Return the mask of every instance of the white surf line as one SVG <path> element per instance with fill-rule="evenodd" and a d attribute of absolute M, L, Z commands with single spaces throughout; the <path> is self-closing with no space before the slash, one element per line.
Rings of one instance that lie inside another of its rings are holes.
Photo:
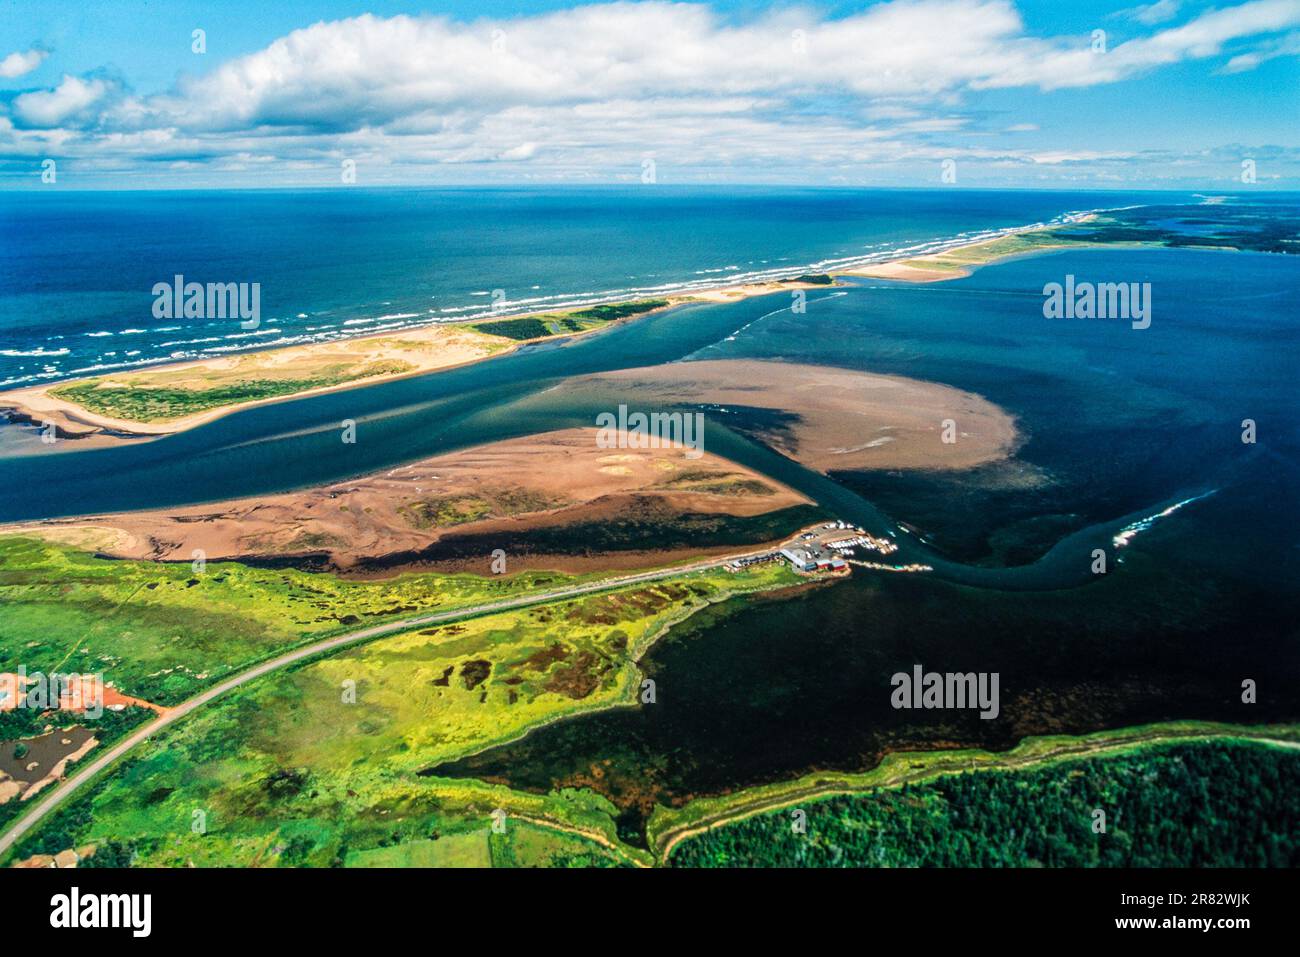
<path fill-rule="evenodd" d="M 1160 511 L 1128 524 L 1112 537 L 1112 545 L 1118 549 L 1126 546 L 1140 533 L 1149 529 L 1159 520 L 1169 516 L 1187 505 L 1206 498 L 1216 493 L 1219 489 L 1212 490 L 1193 496 L 1178 502 Z"/>
<path fill-rule="evenodd" d="M 757 323 L 774 316 L 791 310 L 793 306 L 786 306 L 761 315 L 746 323 L 729 335 L 702 347 L 674 362 L 690 361 L 709 349 L 721 347 L 725 343 L 731 341 Z M 848 295 L 847 291 L 837 291 L 807 302 L 812 304 Z"/>
<path fill-rule="evenodd" d="M 99 362 L 84 368 L 13 377 L 0 385 L 4 389 L 50 379 L 76 378 L 91 373 L 127 368 L 165 365 L 212 356 L 221 356 L 288 346 L 351 340 L 382 332 L 395 333 L 450 323 L 519 318 L 538 312 L 574 310 L 642 298 L 674 297 L 744 285 L 758 284 L 792 278 L 803 274 L 853 270 L 865 266 L 938 253 L 976 243 L 1033 230 L 1074 224 L 1092 215 L 1142 208 L 1138 205 L 1071 211 L 1041 222 L 987 230 L 966 230 L 949 237 L 893 246 L 871 253 L 763 270 L 737 271 L 697 279 L 643 286 L 632 286 L 597 292 L 565 292 L 508 301 L 485 310 L 473 305 L 447 307 L 435 316 L 408 313 L 415 321 L 393 323 L 379 328 L 355 326 L 312 333 L 292 331 L 273 341 L 207 349 L 182 349 L 170 355 L 117 363 Z M 382 321 L 386 316 L 351 321 Z M 222 337 L 218 341 L 241 338 L 236 334 Z M 205 340 L 188 340 L 185 344 L 196 345 Z M 91 335 L 114 335 L 106 331 Z M 332 310 L 314 313 L 321 316 Z"/>

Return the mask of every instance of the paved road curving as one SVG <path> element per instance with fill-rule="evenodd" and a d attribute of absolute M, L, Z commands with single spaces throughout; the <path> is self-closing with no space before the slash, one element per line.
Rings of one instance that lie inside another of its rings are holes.
<path fill-rule="evenodd" d="M 380 637 L 418 627 L 531 606 L 719 567 L 738 558 L 771 551 L 766 549 L 714 558 L 679 566 L 572 586 L 558 590 L 528 595 L 381 624 L 300 647 L 253 666 L 173 708 L 117 744 L 54 787 L 45 798 L 41 798 L 0 837 L 0 858 L 17 841 L 69 798 L 78 788 L 146 740 L 208 703 L 253 680 L 306 659 Z"/>

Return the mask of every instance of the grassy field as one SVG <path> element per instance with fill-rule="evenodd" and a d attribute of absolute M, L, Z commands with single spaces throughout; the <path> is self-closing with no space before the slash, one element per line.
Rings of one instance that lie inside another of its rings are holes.
<path fill-rule="evenodd" d="M 248 378 L 233 382 L 193 388 L 146 384 L 144 375 L 83 380 L 52 389 L 50 395 L 74 403 L 90 411 L 115 418 L 146 423 L 165 422 L 218 408 L 275 398 L 348 383 L 382 375 L 393 375 L 411 371 L 416 367 L 408 363 L 388 361 L 370 363 L 360 366 L 335 363 L 324 367 L 315 375 L 303 378 L 278 377 Z"/>
<path fill-rule="evenodd" d="M 346 867 L 444 867 L 467 868 L 506 867 L 604 867 L 618 865 L 618 859 L 594 841 L 551 828 L 535 825 L 524 821 L 494 833 L 490 825 L 464 831 L 442 834 L 435 838 L 421 838 L 390 846 L 349 852 L 345 862 Z"/>
<path fill-rule="evenodd" d="M 102 559 L 72 548 L 28 538 L 9 536 L 0 539 L 0 671 L 13 671 L 23 664 L 28 671 L 100 673 L 125 694 L 162 704 L 174 704 L 251 663 L 301 643 L 423 613 L 470 606 L 585 579 L 548 572 L 525 572 L 509 576 L 408 574 L 380 581 L 354 581 L 330 574 L 253 568 L 233 562 L 208 563 L 201 573 L 189 565 Z"/>
<path fill-rule="evenodd" d="M 677 844 L 669 860 L 677 867 L 1269 867 L 1293 867 L 1300 863 L 1300 752 L 1242 739 L 1156 743 L 1118 754 L 1070 760 L 1022 771 L 949 775 L 924 783 L 809 801 L 799 805 L 806 817 L 804 831 L 796 831 L 791 809 L 766 812 L 717 827 Z"/>
<path fill-rule="evenodd" d="M 904 265 L 936 278 L 965 276 L 976 268 L 1013 257 L 1062 249 L 1097 247 L 1184 247 L 1257 251 L 1294 254 L 1298 251 L 1295 236 L 1300 223 L 1286 217 L 1262 217 L 1250 206 L 1217 205 L 1203 214 L 1189 214 L 1186 207 L 1155 205 L 1100 213 L 1078 223 L 1010 235 L 930 255 L 899 261 Z M 1175 220 L 1184 228 L 1170 229 L 1167 222 Z"/>
<path fill-rule="evenodd" d="M 592 793 L 523 794 L 484 784 L 419 774 L 437 764 L 519 736 L 532 727 L 583 711 L 636 704 L 641 680 L 635 661 L 668 627 L 711 603 L 745 592 L 790 586 L 799 580 L 783 566 L 767 565 L 741 573 L 700 572 L 593 596 L 414 631 L 375 641 L 255 682 L 160 734 L 22 841 L 18 856 L 116 840 L 142 865 L 369 865 L 420 860 L 482 864 L 649 862 L 648 854 L 616 843 L 615 807 Z M 497 807 L 507 812 L 505 835 L 489 834 L 485 859 L 482 837 Z M 194 811 L 202 812 L 207 831 L 193 833 Z"/>
<path fill-rule="evenodd" d="M 510 346 L 508 340 L 479 332 L 462 325 L 431 326 L 393 335 L 300 345 L 132 372 L 120 372 L 71 382 L 51 388 L 49 394 L 98 414 L 134 422 L 161 424 L 217 409 L 364 381 L 371 378 L 416 372 L 487 356 Z"/>
<path fill-rule="evenodd" d="M 599 305 L 571 312 L 541 314 L 532 316 L 477 323 L 471 327 L 477 331 L 488 335 L 501 336 L 514 340 L 525 340 L 587 331 L 611 321 L 651 311 L 669 305 L 668 300 L 653 299 L 623 303 Z"/>

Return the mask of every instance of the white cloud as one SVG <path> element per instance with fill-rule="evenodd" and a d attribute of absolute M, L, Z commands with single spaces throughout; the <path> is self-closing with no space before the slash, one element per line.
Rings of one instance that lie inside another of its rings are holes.
<path fill-rule="evenodd" d="M 1230 74 L 1251 71 L 1264 62 L 1282 57 L 1300 55 L 1300 32 L 1289 34 L 1254 51 L 1232 57 L 1225 65 L 1222 72 Z"/>
<path fill-rule="evenodd" d="M 26 74 L 36 69 L 48 55 L 47 51 L 39 49 L 32 49 L 24 52 L 13 52 L 4 57 L 0 62 L 0 78 L 15 78 Z"/>
<path fill-rule="evenodd" d="M 1094 53 L 1082 42 L 1074 48 L 1054 49 L 1045 44 L 1033 55 L 989 78 L 972 85 L 992 88 L 1035 85 L 1045 90 L 1073 87 L 1084 87 L 1114 82 L 1163 66 L 1219 55 L 1228 42 L 1271 34 L 1300 25 L 1300 0 L 1252 0 L 1237 6 L 1209 11 L 1181 26 L 1170 28 L 1149 36 L 1124 42 L 1103 53 Z"/>
<path fill-rule="evenodd" d="M 55 142 L 78 156 L 100 162 L 257 167 L 335 167 L 341 155 L 375 167 L 442 164 L 542 164 L 555 175 L 579 177 L 610 169 L 639 171 L 640 156 L 653 150 L 664 173 L 675 165 L 719 163 L 773 169 L 788 165 L 831 167 L 933 158 L 943 137 L 942 156 L 974 155 L 969 138 L 998 129 L 962 109 L 978 91 L 1019 87 L 1046 90 L 1111 83 L 1181 61 L 1220 55 L 1228 43 L 1236 54 L 1225 69 L 1246 70 L 1276 53 L 1276 35 L 1300 27 L 1300 0 L 1248 0 L 1093 54 L 1086 36 L 1031 36 L 1011 0 L 894 0 L 834 20 L 811 10 L 784 9 L 745 21 L 725 18 L 700 3 L 613 3 L 494 21 L 459 22 L 443 17 L 359 17 L 310 25 L 201 75 L 186 75 L 166 94 L 130 97 L 115 79 L 65 76 L 55 89 L 22 93 L 10 103 L 15 129 L 0 129 L 0 155 L 27 154 L 36 142 Z M 998 161 L 1036 165 L 1065 162 L 1049 153 L 993 151 Z M 1163 0 L 1132 14 L 1141 23 L 1177 13 Z M 1001 132 L 1034 132 L 1034 123 L 1016 123 Z M 1063 157 L 1087 154 L 1066 148 Z"/>
<path fill-rule="evenodd" d="M 1177 15 L 1180 5 L 1179 0 L 1157 0 L 1157 2 L 1143 5 L 1118 11 L 1110 16 L 1116 18 L 1129 19 L 1145 25 L 1153 25 L 1169 21 Z"/>
<path fill-rule="evenodd" d="M 111 84 L 100 78 L 85 79 L 65 74 L 58 86 L 51 91 L 37 91 L 21 94 L 13 99 L 13 113 L 25 124 L 32 127 L 57 127 L 70 120 L 86 114 L 90 108 L 105 98 L 112 88 Z"/>
<path fill-rule="evenodd" d="M 537 151 L 537 144 L 533 142 L 527 142 L 502 152 L 498 158 L 504 161 L 516 161 L 529 159 L 535 155 Z"/>

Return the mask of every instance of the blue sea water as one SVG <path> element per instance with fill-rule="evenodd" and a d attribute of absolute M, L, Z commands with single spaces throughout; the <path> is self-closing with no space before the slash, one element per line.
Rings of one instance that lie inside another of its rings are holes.
<path fill-rule="evenodd" d="M 1299 444 L 1294 385 L 1300 364 L 1293 324 L 1300 307 L 1300 260 L 1274 254 L 1108 249 L 1041 255 L 986 268 L 961 281 L 925 286 L 870 280 L 810 294 L 807 312 L 796 314 L 785 296 L 685 307 L 572 341 L 542 343 L 480 365 L 246 410 L 183 434 L 113 449 L 64 454 L 41 445 L 29 428 L 1 428 L 0 521 L 184 504 L 278 491 L 337 480 L 478 442 L 591 422 L 626 396 L 557 394 L 552 387 L 573 375 L 690 359 L 765 358 L 822 363 L 941 381 L 985 396 L 1016 415 L 1025 443 L 1010 466 L 968 474 L 862 473 L 820 477 L 711 421 L 709 447 L 781 478 L 828 508 L 884 533 L 907 521 L 920 535 L 904 539 L 906 557 L 935 564 L 951 580 L 1007 587 L 1046 587 L 1078 580 L 1077 556 L 1170 505 L 1237 486 L 1280 501 L 1268 521 L 1237 534 L 1232 560 L 1277 569 L 1295 547 L 1294 480 Z M 113 194 L 23 194 L 2 200 L 20 225 L 4 249 L 0 289 L 7 352 L 67 350 L 67 357 L 0 356 L 19 379 L 38 361 L 61 375 L 78 362 L 112 365 L 102 341 L 125 338 L 164 351 L 172 335 L 112 311 L 111 301 L 150 307 L 149 284 L 173 272 L 238 280 L 241 273 L 267 277 L 267 308 L 286 288 L 318 318 L 294 319 L 305 333 L 326 314 L 374 306 L 401 311 L 431 288 L 468 302 L 485 272 L 544 281 L 549 294 L 566 301 L 602 296 L 630 276 L 648 276 L 673 289 L 729 260 L 745 268 L 785 261 L 796 270 L 877 250 L 932 244 L 1089 208 L 1130 204 L 1137 196 L 1009 192 L 608 190 Z M 1047 320 L 1042 313 L 1042 287 L 1068 276 L 1152 284 L 1152 328 L 1138 331 L 1121 322 Z M 335 435 L 343 418 L 358 422 L 362 440 L 342 446 Z M 1239 436 L 1245 418 L 1259 422 L 1260 443 L 1244 447 Z M 329 335 L 375 328 L 335 324 Z M 353 232 L 330 233 L 326 223 L 353 224 Z M 242 335 L 230 319 L 220 335 Z"/>
<path fill-rule="evenodd" d="M 644 798 L 661 803 L 784 778 L 818 767 L 864 768 L 890 748 L 960 743 L 1005 747 L 1024 734 L 1070 732 L 1166 719 L 1295 720 L 1300 663 L 1295 623 L 1300 612 L 1300 400 L 1300 257 L 1235 251 L 1081 249 L 1002 263 L 950 283 L 922 286 L 866 279 L 811 293 L 801 314 L 784 294 L 721 305 L 691 305 L 455 370 L 248 409 L 178 436 L 102 450 L 50 451 L 24 431 L 0 461 L 0 522 L 201 502 L 319 484 L 497 438 L 586 424 L 627 396 L 555 388 L 573 375 L 692 359 L 757 358 L 819 363 L 940 381 L 988 397 L 1015 415 L 1025 441 L 1010 464 L 967 472 L 814 474 L 710 418 L 704 447 L 781 479 L 826 508 L 903 541 L 900 559 L 933 562 L 934 575 L 863 575 L 791 598 L 727 603 L 678 628 L 642 662 L 664 691 L 658 704 L 565 721 L 442 773 L 473 774 L 541 790 L 588 783 L 590 766 L 608 767 L 603 788 L 622 808 Z M 56 356 L 3 355 L 3 377 L 57 376 L 117 362 L 122 340 L 154 359 L 171 350 L 240 347 L 231 328 L 156 331 L 147 324 L 151 285 L 181 271 L 189 278 L 262 282 L 267 313 L 286 340 L 473 314 L 491 288 L 552 304 L 636 295 L 744 274 L 782 274 L 1055 218 L 1071 211 L 1146 203 L 1152 196 L 1085 193 L 554 190 L 256 194 L 29 195 L 0 197 L 0 340 L 9 352 L 68 349 Z M 1003 675 L 1005 723 L 889 710 L 889 674 L 918 662 L 940 669 L 995 671 Z M 1152 326 L 1043 317 L 1042 286 L 1065 279 L 1152 283 Z M 1260 678 L 1259 707 L 1241 705 L 1242 677 Z M 343 418 L 357 422 L 356 444 L 338 441 Z M 1098 546 L 1111 562 L 1106 575 L 1089 570 Z M 1241 442 L 1244 419 L 1257 423 L 1258 442 Z"/>
<path fill-rule="evenodd" d="M 34 191 L 0 193 L 0 388 L 226 352 L 348 336 L 433 322 L 642 297 L 756 278 L 788 276 L 981 236 L 990 231 L 1054 220 L 1071 212 L 1139 203 L 1148 194 L 969 190 L 704 189 L 659 186 L 505 189 L 98 192 Z M 177 274 L 189 281 L 260 283 L 262 320 L 259 329 L 242 329 L 235 319 L 158 319 L 153 313 L 155 283 L 171 283 Z"/>

